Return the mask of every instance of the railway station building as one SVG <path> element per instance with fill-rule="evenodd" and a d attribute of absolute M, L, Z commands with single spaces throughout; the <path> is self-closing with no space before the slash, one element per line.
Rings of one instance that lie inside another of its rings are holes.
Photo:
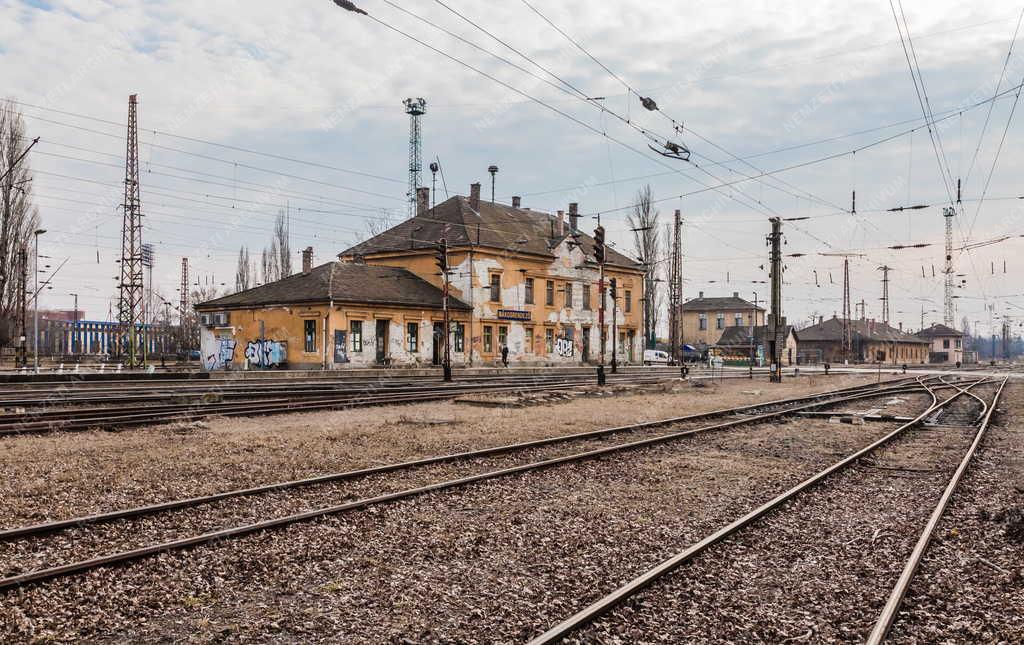
<path fill-rule="evenodd" d="M 929 362 L 939 364 L 964 363 L 963 333 L 943 324 L 935 324 L 916 333 L 916 335 L 930 343 Z"/>
<path fill-rule="evenodd" d="M 338 254 L 337 260 L 312 268 L 312 249 L 304 253 L 303 272 L 275 282 L 198 304 L 195 309 L 200 314 L 202 357 L 206 370 L 278 368 L 330 369 L 392 365 L 424 366 L 440 365 L 444 341 L 442 276 L 437 264 L 437 243 L 447 240 L 452 362 L 454 366 L 500 366 L 503 346 L 512 364 L 548 365 L 598 363 L 601 345 L 599 266 L 594 259 L 595 239 L 580 229 L 577 205 L 555 215 L 520 207 L 518 197 L 509 205 L 481 201 L 479 184 L 472 184 L 469 197 L 458 195 L 428 209 L 429 191 L 421 188 L 416 216 Z M 606 246 L 605 284 L 615 281 L 614 301 L 610 287 L 605 289 L 605 359 L 610 362 L 613 347 L 620 364 L 642 362 L 643 266 Z"/>
<path fill-rule="evenodd" d="M 740 297 L 738 292 L 734 292 L 731 297 L 706 297 L 703 291 L 698 296 L 683 303 L 681 307 L 682 315 L 682 342 L 701 349 L 719 344 L 727 330 L 734 327 L 748 330 L 765 324 L 765 309 Z"/>
<path fill-rule="evenodd" d="M 847 359 L 854 363 L 879 363 L 895 365 L 928 363 L 930 342 L 917 336 L 906 333 L 885 323 L 871 319 L 862 318 L 847 320 L 852 348 Z M 844 320 L 834 316 L 830 319 L 821 319 L 818 324 L 801 329 L 797 333 L 798 337 L 799 357 L 801 363 L 841 363 L 844 359 Z"/>

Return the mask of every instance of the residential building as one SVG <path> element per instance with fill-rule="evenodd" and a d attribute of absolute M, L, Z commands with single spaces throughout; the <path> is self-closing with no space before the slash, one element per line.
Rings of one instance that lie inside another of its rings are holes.
<path fill-rule="evenodd" d="M 716 345 L 726 330 L 733 327 L 751 328 L 765 324 L 765 309 L 739 297 L 739 292 L 734 292 L 732 297 L 705 297 L 703 292 L 699 292 L 698 297 L 682 303 L 682 342 L 698 348 Z"/>
<path fill-rule="evenodd" d="M 929 356 L 930 343 L 926 340 L 872 319 L 857 319 L 848 321 L 852 349 L 846 357 L 851 363 L 918 364 L 927 363 Z M 843 320 L 835 317 L 797 331 L 799 363 L 843 363 L 844 327 Z"/>
<path fill-rule="evenodd" d="M 930 342 L 929 363 L 943 363 L 947 364 L 964 363 L 963 333 L 943 324 L 933 324 L 932 326 L 917 332 L 916 336 Z"/>
<path fill-rule="evenodd" d="M 594 259 L 594 239 L 580 228 L 577 204 L 569 204 L 568 219 L 563 211 L 553 215 L 521 207 L 518 197 L 510 205 L 481 201 L 479 184 L 472 184 L 469 196 L 456 195 L 428 210 L 422 198 L 416 216 L 338 255 L 342 262 L 401 268 L 440 288 L 443 280 L 436 265 L 436 245 L 441 238 L 447 240 L 450 293 L 471 308 L 468 336 L 468 360 L 475 364 L 491 365 L 500 360 L 501 348 L 507 345 L 512 363 L 558 364 L 599 361 L 601 349 L 599 266 Z M 617 279 L 617 301 L 613 304 L 609 288 L 605 290 L 605 358 L 610 362 L 613 343 L 620 363 L 642 361 L 642 265 L 607 246 L 604 280 Z"/>

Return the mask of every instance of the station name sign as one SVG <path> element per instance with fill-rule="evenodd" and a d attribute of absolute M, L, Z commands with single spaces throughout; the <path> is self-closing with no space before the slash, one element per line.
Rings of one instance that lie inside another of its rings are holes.
<path fill-rule="evenodd" d="M 529 311 L 505 309 L 499 309 L 497 312 L 497 318 L 503 320 L 528 321 L 531 319 L 531 315 Z"/>

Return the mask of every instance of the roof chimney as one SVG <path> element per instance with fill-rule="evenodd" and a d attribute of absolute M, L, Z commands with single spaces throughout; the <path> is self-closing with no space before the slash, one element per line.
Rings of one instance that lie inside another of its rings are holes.
<path fill-rule="evenodd" d="M 698 297 L 702 299 L 704 298 L 704 292 L 702 291 L 700 291 Z"/>
<path fill-rule="evenodd" d="M 313 248 L 310 246 L 303 250 L 302 255 L 302 270 L 303 274 L 308 274 L 312 271 L 313 253 Z"/>
<path fill-rule="evenodd" d="M 565 220 L 564 211 L 558 209 L 557 214 L 557 220 L 558 222 L 556 231 L 558 236 L 561 237 L 565 232 Z"/>
<path fill-rule="evenodd" d="M 519 209 L 521 206 L 521 197 L 519 196 L 513 196 L 512 199 L 512 207 L 515 209 Z"/>
<path fill-rule="evenodd" d="M 579 223 L 578 203 L 569 203 L 569 213 L 570 233 L 575 236 L 579 234 L 578 221 Z"/>
<path fill-rule="evenodd" d="M 903 323 L 902 321 L 898 323 L 898 327 L 900 332 L 903 332 Z"/>
<path fill-rule="evenodd" d="M 426 213 L 430 207 L 430 191 L 429 187 L 420 187 L 416 189 L 417 204 L 416 215 L 420 216 Z"/>
<path fill-rule="evenodd" d="M 470 187 L 469 206 L 475 211 L 479 211 L 481 183 L 472 183 Z"/>
<path fill-rule="evenodd" d="M 736 299 L 740 298 L 739 297 L 739 292 L 734 292 L 733 297 Z"/>

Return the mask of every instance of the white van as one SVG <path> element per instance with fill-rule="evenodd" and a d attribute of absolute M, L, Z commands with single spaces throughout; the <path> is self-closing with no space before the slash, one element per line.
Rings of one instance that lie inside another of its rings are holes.
<path fill-rule="evenodd" d="M 661 364 L 668 365 L 670 361 L 670 357 L 667 352 L 659 350 L 644 350 L 643 365 L 650 365 Z"/>

